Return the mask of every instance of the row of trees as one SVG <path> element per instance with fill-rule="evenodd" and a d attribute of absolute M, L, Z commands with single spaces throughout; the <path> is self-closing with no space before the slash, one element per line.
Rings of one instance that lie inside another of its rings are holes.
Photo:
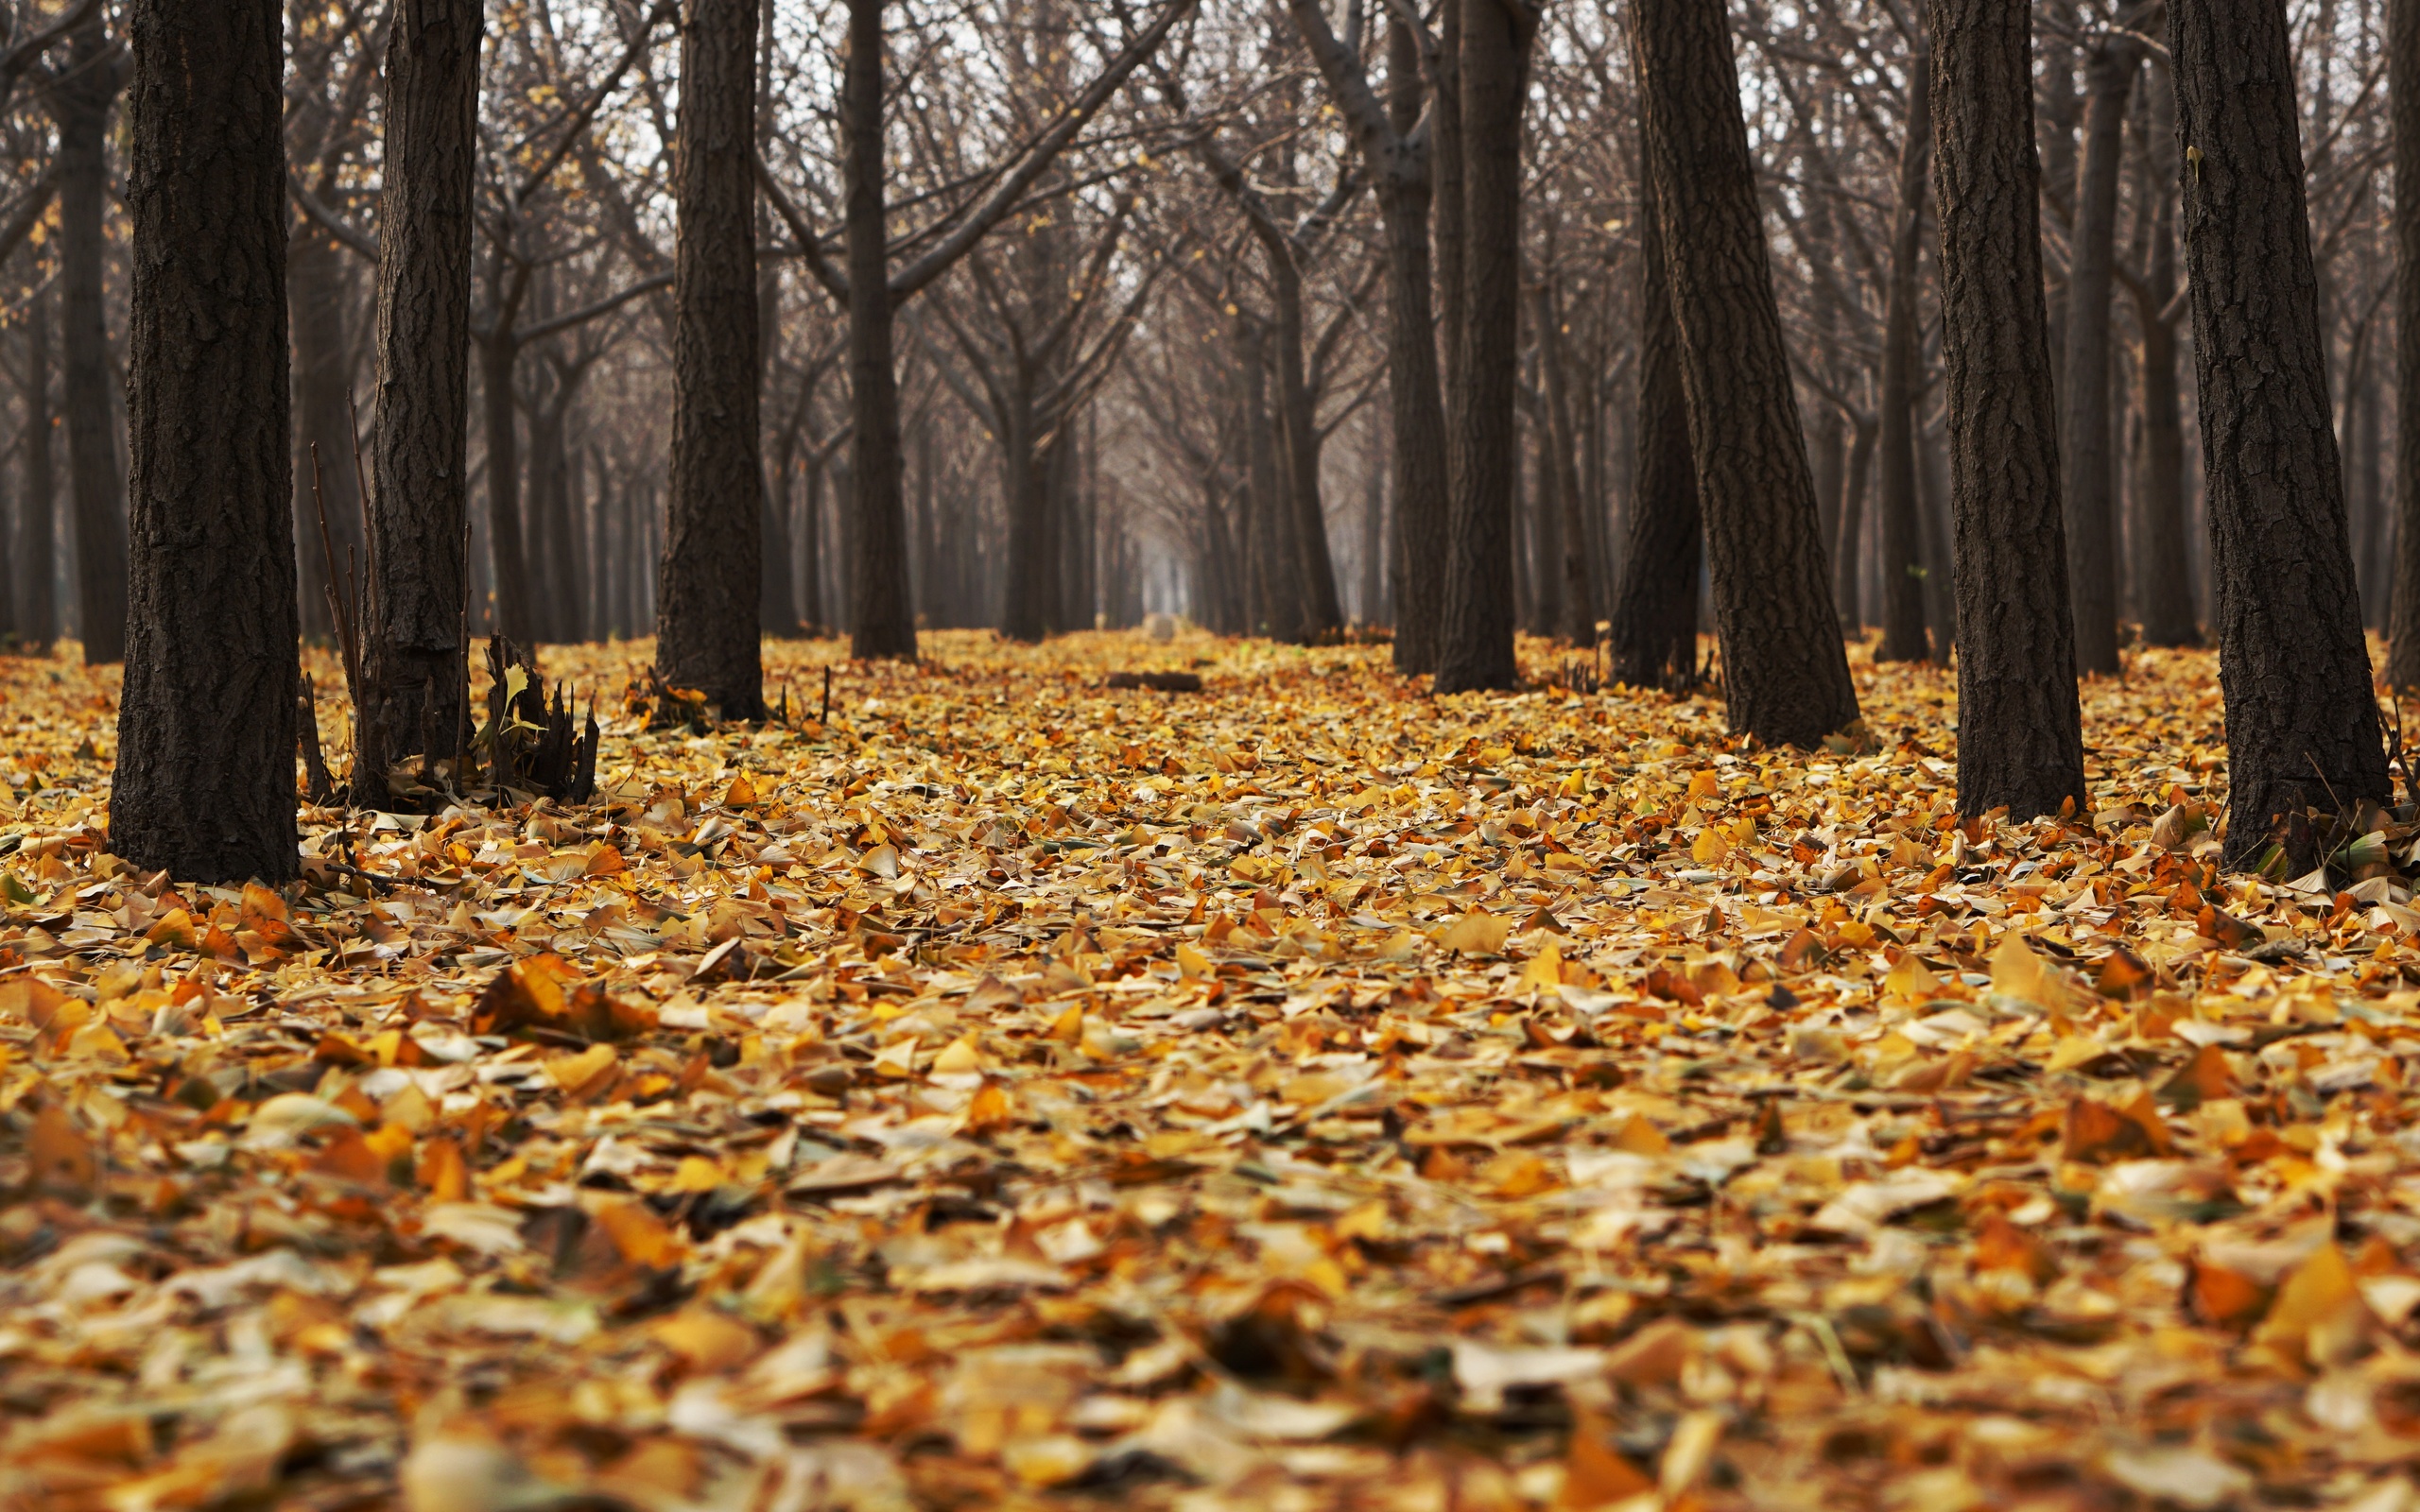
<path fill-rule="evenodd" d="M 942 21 L 895 4 L 531 0 L 486 16 L 475 0 L 197 8 L 235 18 L 215 47 L 268 47 L 212 87 L 268 66 L 283 105 L 273 138 L 213 149 L 274 168 L 273 235 L 244 255 L 275 279 L 278 386 L 217 406 L 275 430 L 278 534 L 233 524 L 182 538 L 200 476 L 166 466 L 191 344 L 266 331 L 262 291 L 211 271 L 163 284 L 144 216 L 199 213 L 137 191 L 146 149 L 204 150 L 144 98 L 147 38 L 185 45 L 165 19 L 95 3 L 28 8 L 0 74 L 36 86 L 13 113 L 22 294 L 10 324 L 26 426 L 17 511 L 36 639 L 55 628 L 49 447 L 52 326 L 66 355 L 78 618 L 94 659 L 130 624 L 127 720 L 157 719 L 189 672 L 153 656 L 175 593 L 158 553 L 204 552 L 274 599 L 276 556 L 298 604 L 360 639 L 357 773 L 410 772 L 462 747 L 468 637 L 488 621 L 520 640 L 655 627 L 660 669 L 734 718 L 763 713 L 758 634 L 840 620 L 859 656 L 913 657 L 919 597 L 1031 637 L 1136 610 L 1148 578 L 1222 627 L 1318 641 L 1358 615 L 1393 622 L 1395 664 L 1444 692 L 1512 685 L 1516 625 L 1592 643 L 1601 615 L 1622 677 L 1679 686 L 1694 679 L 1704 581 L 1734 727 L 1767 741 L 1809 743 L 1857 719 L 1841 627 L 1876 619 L 1886 658 L 1960 655 L 1962 802 L 2033 814 L 2084 799 L 2074 671 L 2115 671 L 2121 615 L 2157 643 L 2193 639 L 2195 569 L 2205 569 L 2228 693 L 2238 853 L 2296 832 L 2304 807 L 2385 793 L 2360 623 L 2383 598 L 2388 528 L 2381 415 L 2390 114 L 2416 92 L 2377 88 L 2390 50 L 2365 0 L 2331 0 L 2298 41 L 2274 0 L 2050 8 L 2046 40 L 2010 0 L 1936 0 L 1921 17 L 1884 0 L 1782 15 L 1709 0 L 1636 0 L 1616 17 L 1512 1 L 1068 4 L 1008 0 Z M 109 270 L 123 286 L 131 535 L 112 558 Z M 208 871 L 291 869 L 288 834 L 188 836 L 135 859 Z M 106 121 L 121 88 L 130 126 L 124 240 L 108 238 Z M 174 720 L 157 769 L 224 768 L 210 723 Z M 219 492 L 268 485 L 224 433 L 194 450 Z M 265 598 L 239 664 L 283 644 Z M 210 214 L 251 214 L 222 183 Z"/>

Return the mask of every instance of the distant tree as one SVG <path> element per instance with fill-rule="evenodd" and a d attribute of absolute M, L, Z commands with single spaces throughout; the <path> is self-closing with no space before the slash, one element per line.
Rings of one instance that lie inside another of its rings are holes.
<path fill-rule="evenodd" d="M 2096 38 L 2087 52 L 2083 143 L 2069 243 L 2063 399 L 2058 436 L 2063 445 L 2067 553 L 2078 671 L 2113 676 L 2118 671 L 2118 545 L 2110 394 L 2113 284 L 2125 116 L 2145 47 L 2132 30 L 2118 29 Z M 2146 21 L 2153 6 L 2137 6 L 2121 19 L 2130 26 Z"/>
<path fill-rule="evenodd" d="M 107 142 L 111 111 L 128 75 L 124 48 L 107 34 L 104 15 L 96 9 L 75 29 L 67 58 L 48 85 L 48 99 L 57 129 L 60 179 L 59 252 L 63 404 L 78 567 L 78 626 L 87 663 L 115 663 L 125 659 L 128 597 L 127 497 L 119 464 L 105 287 L 106 249 L 104 216 L 109 192 Z"/>

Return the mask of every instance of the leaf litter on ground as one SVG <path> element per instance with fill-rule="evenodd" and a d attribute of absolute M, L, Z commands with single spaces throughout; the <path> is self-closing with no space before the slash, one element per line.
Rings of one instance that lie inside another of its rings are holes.
<path fill-rule="evenodd" d="M 2222 716 L 2210 656 L 2150 651 L 2084 693 L 2094 812 L 2027 824 L 1954 816 L 1950 676 L 1857 661 L 1866 736 L 1816 753 L 1754 749 L 1724 734 L 1719 702 L 1618 690 L 1426 698 L 1371 649 L 1089 634 L 1027 649 L 942 633 L 922 666 L 850 665 L 825 642 L 769 645 L 769 681 L 793 723 L 649 731 L 646 644 L 547 648 L 546 674 L 632 696 L 606 730 L 595 800 L 398 815 L 306 808 L 302 884 L 199 887 L 130 869 L 104 841 L 115 682 L 61 661 L 0 661 L 0 1505 L 51 1508 L 1037 1507 L 1659 1508 L 2329 1505 L 2398 1512 L 2420 1441 L 2420 1136 L 2407 1131 L 2420 1021 L 2410 815 L 2383 814 L 2330 871 L 2283 884 L 2219 872 Z M 1198 675 L 1198 694 L 1103 686 L 1110 670 Z"/>

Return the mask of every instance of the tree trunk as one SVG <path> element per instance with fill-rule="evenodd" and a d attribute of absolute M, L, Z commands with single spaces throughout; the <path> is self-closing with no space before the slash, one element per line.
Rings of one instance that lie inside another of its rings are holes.
<path fill-rule="evenodd" d="M 552 384 L 532 394 L 529 412 L 531 539 L 536 547 L 536 577 L 545 585 L 546 608 L 543 639 L 564 643 L 579 642 L 585 634 L 580 610 L 581 567 L 566 432 L 579 377 L 579 371 L 550 365 Z"/>
<path fill-rule="evenodd" d="M 2394 196 L 2393 216 L 2396 358 L 2394 505 L 2395 513 L 2388 679 L 2396 691 L 2420 690 L 2420 0 L 2388 0 L 2388 97 L 2393 139 Z"/>
<path fill-rule="evenodd" d="M 1059 554 L 1050 508 L 1052 501 L 1044 455 L 1036 441 L 1031 373 L 1022 366 L 1006 376 L 1005 413 L 996 417 L 1001 453 L 1001 483 L 1009 527 L 1002 633 L 1011 640 L 1036 644 L 1059 627 Z"/>
<path fill-rule="evenodd" d="M 1556 559 L 1540 563 L 1541 580 L 1549 573 L 1558 578 L 1558 618 L 1547 630 L 1575 646 L 1594 646 L 1599 608 L 1576 456 L 1571 400 L 1564 349 L 1563 312 L 1554 275 L 1551 270 L 1532 287 L 1543 416 L 1538 430 L 1546 465 L 1541 476 L 1556 507 Z"/>
<path fill-rule="evenodd" d="M 805 465 L 805 485 L 793 525 L 801 541 L 802 613 L 806 627 L 819 637 L 827 632 L 832 623 L 824 606 L 822 545 L 825 467 L 821 456 L 810 458 Z"/>
<path fill-rule="evenodd" d="M 1269 404 L 1270 351 L 1266 330 L 1255 320 L 1240 316 L 1236 323 L 1248 490 L 1244 547 L 1249 633 L 1287 642 L 1303 639 L 1297 616 L 1302 607 L 1294 536 L 1284 491 L 1288 485 L 1280 464 L 1276 424 Z"/>
<path fill-rule="evenodd" d="M 1874 454 L 1878 438 L 1878 424 L 1874 416 L 1860 415 L 1856 418 L 1848 463 L 1843 476 L 1830 563 L 1840 627 L 1844 635 L 1853 639 L 1862 636 L 1864 624 L 1861 612 L 1860 574 L 1865 507 Z"/>
<path fill-rule="evenodd" d="M 757 389 L 758 339 L 752 215 L 753 68 L 758 0 L 694 0 L 683 29 L 681 106 L 674 187 L 679 224 L 675 277 L 674 401 L 667 527 L 657 621 L 657 665 L 669 683 L 703 690 L 724 719 L 760 719 L 764 713 L 759 628 L 763 484 Z"/>
<path fill-rule="evenodd" d="M 60 180 L 59 211 L 64 404 L 78 578 L 78 623 L 87 664 L 114 663 L 125 659 L 128 606 L 127 500 L 119 471 L 104 287 L 106 250 L 103 220 L 108 191 L 106 139 L 110 108 L 122 80 L 97 13 L 74 35 L 66 77 L 54 92 Z"/>
<path fill-rule="evenodd" d="M 1951 661 L 1957 646 L 1954 578 L 1954 530 L 1949 504 L 1950 487 L 1945 414 L 1942 433 L 1925 427 L 1918 435 L 1918 512 L 1921 528 L 1925 614 L 1938 662 Z"/>
<path fill-rule="evenodd" d="M 52 434 L 56 424 L 51 400 L 51 299 L 39 292 L 26 303 L 26 425 L 19 527 L 22 598 L 19 624 L 29 651 L 44 652 L 60 633 L 57 601 L 57 497 Z"/>
<path fill-rule="evenodd" d="M 1332 638 L 1342 627 L 1342 616 L 1326 531 L 1320 479 L 1321 439 L 1304 362 L 1305 337 L 1301 276 L 1288 248 L 1269 248 L 1273 296 L 1279 432 L 1300 603 L 1291 617 L 1299 641 L 1313 643 Z"/>
<path fill-rule="evenodd" d="M 1436 692 L 1514 687 L 1520 678 L 1514 644 L 1513 520 L 1518 455 L 1515 412 L 1519 331 L 1521 152 L 1528 52 L 1534 39 L 1535 20 L 1523 7 L 1499 0 L 1447 0 L 1461 15 L 1459 73 L 1461 188 L 1461 365 L 1452 395 L 1450 534 Z"/>
<path fill-rule="evenodd" d="M 2066 547 L 2077 669 L 2087 676 L 2119 674 L 2117 514 L 2111 493 L 2111 298 L 2124 120 L 2143 48 L 2129 36 L 2115 34 L 2101 37 L 2089 52 L 2082 163 L 2077 183 L 2066 301 L 2065 370 L 2059 433 L 2063 444 Z"/>
<path fill-rule="evenodd" d="M 1955 559 L 1959 629 L 1958 799 L 1961 813 L 1974 817 L 2004 805 L 2019 819 L 2086 804 L 2060 501 L 2054 394 L 2038 242 L 2039 165 L 2032 122 L 2029 0 L 1927 0 L 1927 16 L 1935 53 L 1933 97 Z"/>
<path fill-rule="evenodd" d="M 1917 479 L 1916 405 L 1920 382 L 1918 267 L 1930 138 L 1930 51 L 1921 43 L 1910 63 L 1906 129 L 1899 163 L 1879 395 L 1878 493 L 1882 581 L 1882 639 L 1875 653 L 1877 661 L 1923 661 L 1927 659 Z"/>
<path fill-rule="evenodd" d="M 491 566 L 494 602 L 493 624 L 497 632 L 525 646 L 534 644 L 539 627 L 539 603 L 527 569 L 521 492 L 521 473 L 513 376 L 518 355 L 518 340 L 507 325 L 475 337 L 481 379 Z"/>
<path fill-rule="evenodd" d="M 2379 426 L 2378 383 L 2371 370 L 2372 323 L 2365 320 L 2355 334 L 2344 368 L 2344 435 L 2348 530 L 2353 548 L 2362 623 L 2366 628 L 2383 628 L 2379 563 L 2373 549 L 2375 517 L 2379 511 L 2378 430 Z"/>
<path fill-rule="evenodd" d="M 1704 516 L 1731 727 L 1766 743 L 1809 746 L 1855 722 L 1859 713 L 1825 579 L 1825 558 L 1791 375 L 1772 289 L 1753 161 L 1749 154 L 1734 58 L 1721 0 L 1642 0 L 1632 8 L 1634 65 L 1639 81 L 1643 137 L 1663 239 L 1698 490 Z"/>
<path fill-rule="evenodd" d="M 384 774 L 415 751 L 428 763 L 459 755 L 467 740 L 466 542 L 469 338 L 481 9 L 478 0 L 401 0 L 389 33 L 376 315 L 377 387 L 371 451 L 371 603 L 365 627 L 354 802 L 382 802 Z M 510 460 L 490 455 L 491 488 Z"/>
<path fill-rule="evenodd" d="M 893 347 L 893 300 L 888 282 L 883 116 L 884 112 L 883 0 L 848 0 L 848 41 L 842 91 L 844 231 L 850 295 L 849 332 L 854 438 L 850 613 L 853 627 L 853 656 L 863 659 L 915 660 L 917 641 L 905 558 L 902 442 Z"/>
<path fill-rule="evenodd" d="M 1841 500 L 1845 490 L 1849 428 L 1841 411 L 1832 404 L 1820 406 L 1813 424 L 1809 449 L 1810 471 L 1818 503 L 1818 537 L 1825 542 L 1838 542 Z M 1818 332 L 1818 340 L 1827 344 L 1837 336 L 1832 333 Z"/>
<path fill-rule="evenodd" d="M 2200 644 L 2187 511 L 2184 438 L 2174 325 L 2163 315 L 2176 292 L 2175 193 L 2173 180 L 2159 177 L 2157 165 L 2173 158 L 2173 92 L 2163 76 L 2151 93 L 2151 144 L 2154 163 L 2148 273 L 2135 307 L 2142 346 L 2138 357 L 2142 428 L 2134 566 L 2144 644 L 2164 648 Z"/>
<path fill-rule="evenodd" d="M 137 0 L 130 16 L 134 64 L 128 184 L 132 269 L 129 352 L 131 481 L 130 629 L 110 818 L 110 849 L 134 865 L 203 884 L 287 880 L 299 871 L 295 764 L 299 683 L 288 435 L 282 8 L 273 0 Z"/>
<path fill-rule="evenodd" d="M 347 403 L 352 363 L 344 334 L 345 280 L 341 259 L 350 255 L 317 224 L 298 216 L 289 233 L 287 276 L 293 345 L 291 381 L 295 388 L 294 529 L 299 573 L 299 611 L 304 635 L 325 636 L 334 631 L 326 596 L 330 547 L 339 575 L 349 558 L 357 561 L 362 551 L 361 509 Z M 325 544 L 320 535 L 322 507 L 329 534 Z M 318 455 L 317 496 L 312 463 L 314 447 Z"/>
<path fill-rule="evenodd" d="M 1640 218 L 1639 308 L 1636 449 L 1627 538 L 1612 617 L 1610 675 L 1620 683 L 1679 691 L 1695 686 L 1698 677 L 1697 642 L 1702 556 L 1702 525 L 1677 328 L 1673 322 L 1659 216 L 1651 206 L 1652 184 L 1641 185 L 1651 201 Z"/>
<path fill-rule="evenodd" d="M 1440 0 L 1435 98 L 1430 110 L 1430 137 L 1434 176 L 1433 237 L 1439 335 L 1442 345 L 1442 404 L 1445 419 L 1448 454 L 1454 443 L 1450 416 L 1463 387 L 1465 343 L 1467 338 L 1465 160 L 1461 68 L 1464 12 L 1461 0 Z M 1438 609 L 1441 627 L 1443 613 L 1443 579 L 1440 575 Z M 1443 540 L 1450 541 L 1450 523 L 1443 525 Z M 1445 509 L 1450 513 L 1450 480 Z"/>
<path fill-rule="evenodd" d="M 1386 354 L 1392 437 L 1392 659 L 1397 673 L 1416 677 L 1436 671 L 1447 536 L 1447 446 L 1432 295 L 1429 239 L 1432 194 L 1430 152 L 1403 146 L 1386 158 L 1375 190 L 1385 237 L 1389 323 Z M 1390 110 L 1398 140 L 1414 129 L 1422 95 L 1415 39 L 1402 18 L 1391 14 L 1389 36 Z M 1432 116 L 1429 141 L 1440 141 L 1441 121 Z"/>
<path fill-rule="evenodd" d="M 2290 867 L 2308 867 L 2312 853 L 2304 812 L 2390 796 L 2347 538 L 2340 459 L 2332 429 L 2297 129 L 2295 80 L 2284 10 L 2274 0 L 2176 0 L 2170 28 L 2184 167 L 2184 233 L 2195 352 L 2230 770 L 2229 860 L 2254 857 L 2278 831 Z"/>
<path fill-rule="evenodd" d="M 801 633 L 792 566 L 794 556 L 788 535 L 786 451 L 779 466 L 764 472 L 760 484 L 760 627 L 765 635 L 792 639 Z M 771 389 L 769 369 L 781 345 L 781 271 L 777 263 L 768 262 L 759 268 L 757 315 L 758 362 L 754 377 L 761 407 Z M 756 151 L 769 161 L 775 104 L 772 82 L 775 33 L 775 5 L 769 0 L 760 6 L 758 53 L 754 68 Z M 755 234 L 760 243 L 772 238 L 771 219 L 763 195 L 753 195 Z"/>
<path fill-rule="evenodd" d="M 1385 504 L 1386 474 L 1374 454 L 1381 448 L 1375 443 L 1376 423 L 1371 424 L 1372 444 L 1365 448 L 1363 460 L 1361 529 L 1356 618 L 1363 627 L 1385 623 L 1384 610 L 1385 558 L 1388 531 Z"/>

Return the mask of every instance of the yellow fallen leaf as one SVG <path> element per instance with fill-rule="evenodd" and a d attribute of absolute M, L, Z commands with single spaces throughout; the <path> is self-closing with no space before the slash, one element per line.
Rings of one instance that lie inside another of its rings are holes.
<path fill-rule="evenodd" d="M 1439 942 L 1443 949 L 1466 954 L 1500 954 L 1513 920 L 1479 911 L 1471 911 L 1458 917 L 1446 930 Z"/>

